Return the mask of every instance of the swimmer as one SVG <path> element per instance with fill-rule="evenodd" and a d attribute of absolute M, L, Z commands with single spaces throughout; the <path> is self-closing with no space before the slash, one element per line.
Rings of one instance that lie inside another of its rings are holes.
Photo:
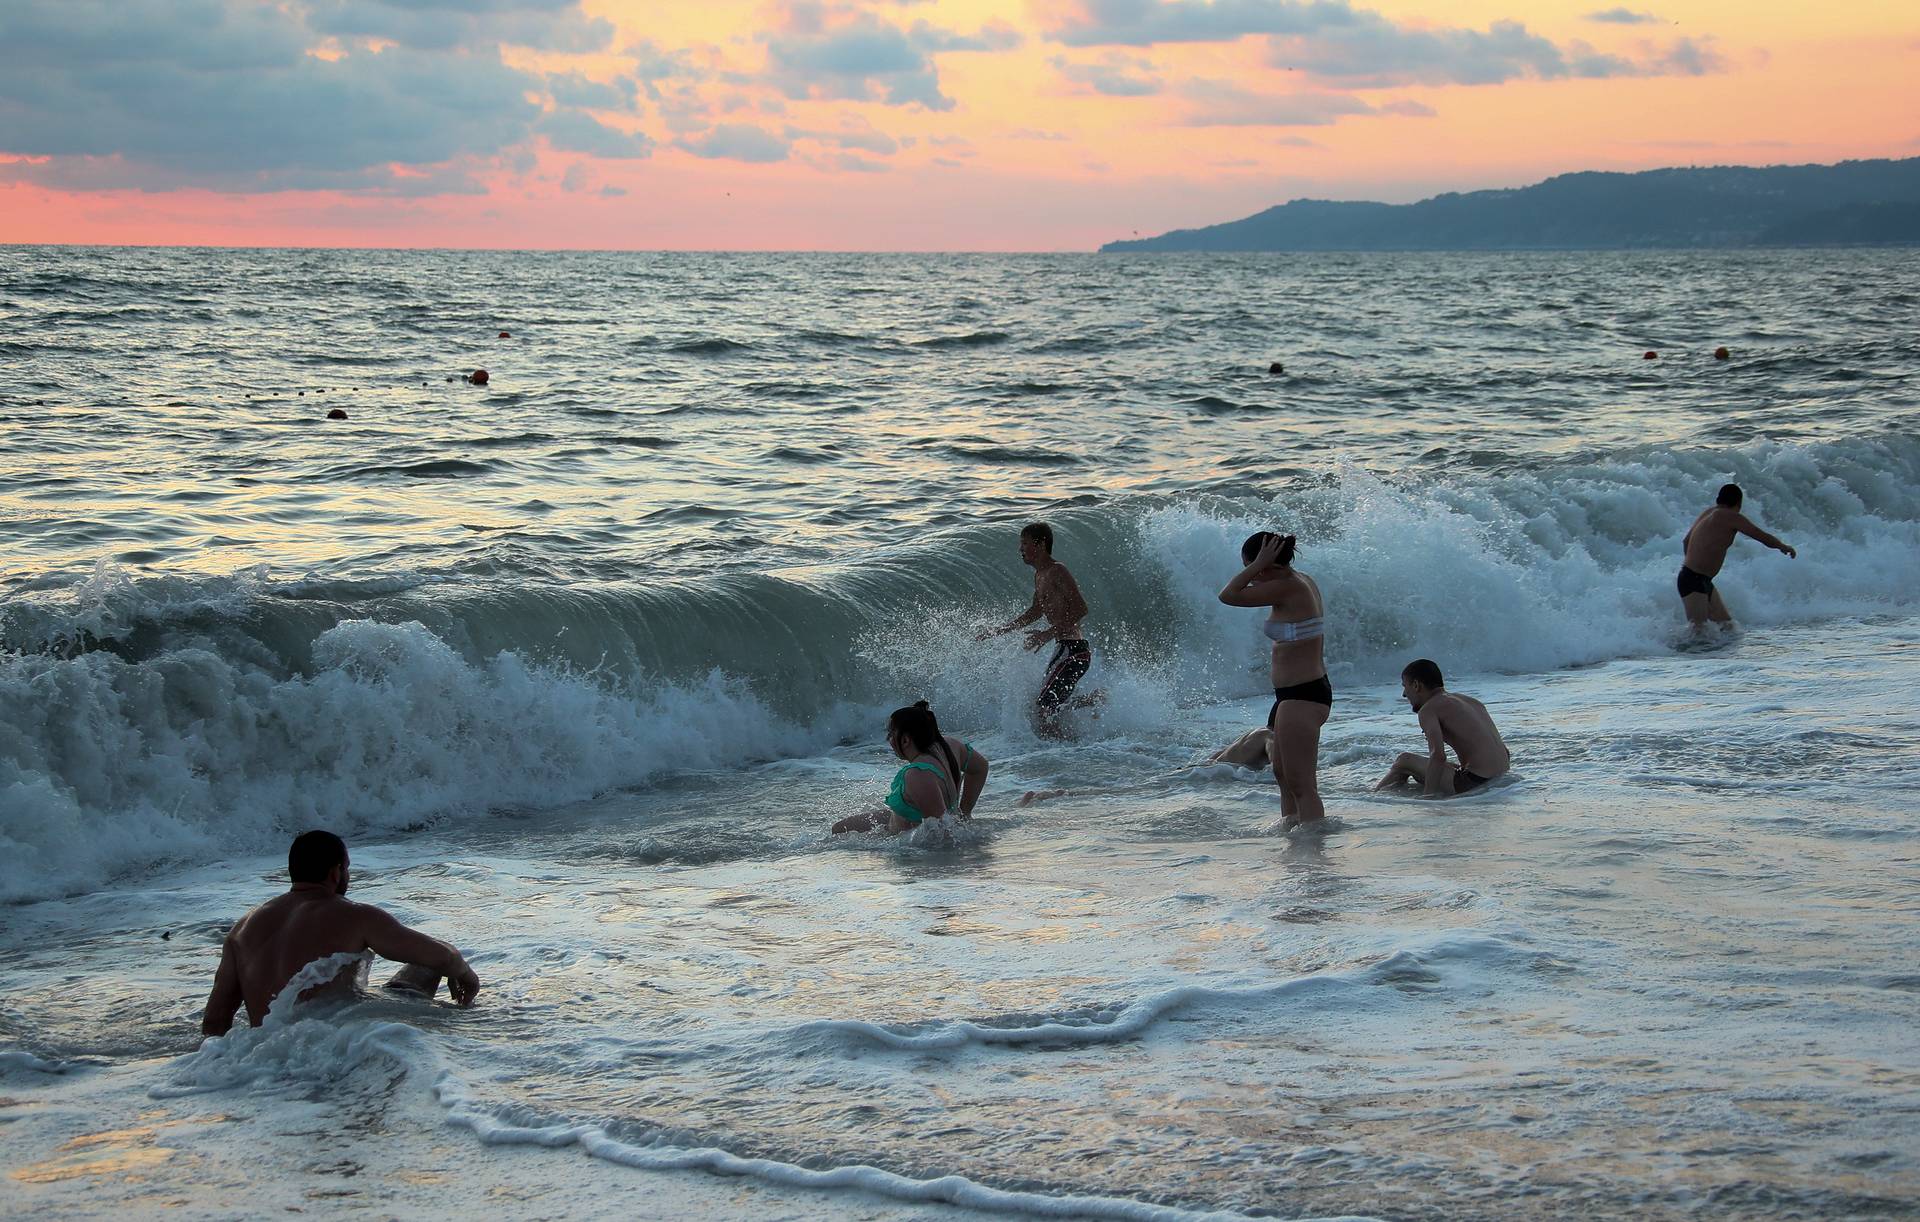
<path fill-rule="evenodd" d="M 1684 562 L 1678 574 L 1677 587 L 1689 625 L 1696 635 L 1703 633 L 1710 621 L 1724 628 L 1732 628 L 1733 620 L 1712 580 L 1718 574 L 1737 535 L 1744 534 L 1793 559 L 1797 554 L 1794 548 L 1762 529 L 1740 512 L 1744 493 L 1736 484 L 1726 484 L 1719 491 L 1715 505 L 1700 513 L 1683 540 Z"/>
<path fill-rule="evenodd" d="M 1057 643 L 1033 711 L 1035 728 L 1042 735 L 1054 738 L 1067 737 L 1060 716 L 1067 707 L 1084 707 L 1097 702 L 1098 696 L 1074 698 L 1074 689 L 1090 668 L 1091 652 L 1080 626 L 1090 611 L 1068 567 L 1052 557 L 1053 531 L 1045 523 L 1031 523 L 1020 531 L 1019 551 L 1023 562 L 1034 568 L 1035 596 L 1028 609 L 1003 625 L 977 634 L 974 640 L 981 641 L 1019 629 L 1045 616 L 1049 627 L 1026 631 L 1024 649 L 1033 652 L 1049 641 Z"/>
<path fill-rule="evenodd" d="M 202 1020 L 203 1035 L 226 1035 L 241 1004 L 246 1005 L 250 1026 L 261 1026 L 271 1001 L 304 966 L 329 955 L 368 951 L 413 966 L 399 977 L 430 995 L 443 975 L 455 1000 L 463 1007 L 472 1004 L 481 983 L 455 947 L 409 928 L 380 908 L 344 899 L 350 879 L 347 847 L 339 837 L 324 831 L 309 831 L 294 839 L 289 854 L 290 890 L 247 913 L 229 930 Z M 358 966 L 348 966 L 332 981 L 308 992 L 350 990 Z"/>
<path fill-rule="evenodd" d="M 989 761 L 967 743 L 942 733 L 926 700 L 891 714 L 885 739 L 897 757 L 907 762 L 897 773 L 884 807 L 847 817 L 832 825 L 833 834 L 871 831 L 879 827 L 891 834 L 912 830 L 927 819 L 938 820 L 953 812 L 962 820 L 970 819 L 989 772 Z"/>
<path fill-rule="evenodd" d="M 1317 754 L 1321 729 L 1330 716 L 1333 694 L 1323 657 L 1324 607 L 1315 581 L 1292 568 L 1297 538 L 1261 531 L 1249 537 L 1240 548 L 1245 567 L 1218 593 L 1221 602 L 1231 606 L 1272 608 L 1261 630 L 1272 643 L 1270 671 L 1275 697 L 1267 728 L 1272 731 L 1275 746 L 1270 749 L 1272 770 L 1281 792 L 1283 830 L 1324 819 L 1326 813 L 1317 788 Z"/>
<path fill-rule="evenodd" d="M 1431 659 L 1417 659 L 1402 671 L 1402 690 L 1426 735 L 1429 750 L 1425 757 L 1411 752 L 1400 753 L 1387 775 L 1375 786 L 1376 791 L 1401 788 L 1410 781 L 1421 786 L 1423 796 L 1438 798 L 1454 797 L 1479 788 L 1507 772 L 1512 764 L 1509 751 L 1483 703 L 1471 697 L 1446 691 L 1441 670 Z M 1460 762 L 1457 768 L 1449 764 L 1445 753 L 1451 745 Z"/>

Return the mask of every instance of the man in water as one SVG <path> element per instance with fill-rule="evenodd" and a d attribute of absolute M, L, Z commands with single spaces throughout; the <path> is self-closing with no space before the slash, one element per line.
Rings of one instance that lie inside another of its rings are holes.
<path fill-rule="evenodd" d="M 379 908 L 346 900 L 349 864 L 346 846 L 338 836 L 317 829 L 296 837 L 289 852 L 290 889 L 242 917 L 228 933 L 202 1023 L 203 1035 L 216 1036 L 229 1032 L 237 1009 L 244 1003 L 252 1026 L 262 1025 L 271 1001 L 304 966 L 331 955 L 371 950 L 385 958 L 413 965 L 396 976 L 392 985 L 432 994 L 443 975 L 456 1002 L 470 1006 L 480 986 L 476 975 L 454 947 L 409 928 Z M 355 968 L 349 967 L 324 988 L 351 987 Z"/>
<path fill-rule="evenodd" d="M 1745 534 L 1793 559 L 1797 554 L 1795 549 L 1759 527 L 1739 511 L 1744 495 L 1736 484 L 1726 484 L 1719 491 L 1715 505 L 1700 513 L 1683 540 L 1684 560 L 1676 583 L 1688 621 L 1696 635 L 1704 630 L 1709 620 L 1731 628 L 1732 618 L 1711 579 L 1718 574 L 1737 535 Z"/>
<path fill-rule="evenodd" d="M 1045 616 L 1049 627 L 1027 631 L 1025 649 L 1033 652 L 1049 641 L 1057 643 L 1035 709 L 1036 730 L 1049 737 L 1065 737 L 1059 718 L 1065 706 L 1080 707 L 1093 702 L 1089 698 L 1072 699 L 1075 687 L 1090 667 L 1091 653 L 1079 624 L 1090 612 L 1068 567 L 1052 557 L 1053 533 L 1045 523 L 1031 523 L 1022 529 L 1019 542 L 1021 559 L 1035 570 L 1035 597 L 1028 610 L 997 628 L 980 633 L 975 640 L 983 640 L 1021 628 Z"/>
<path fill-rule="evenodd" d="M 1375 790 L 1399 788 L 1409 781 L 1420 784 L 1424 796 L 1443 798 L 1468 793 L 1509 771 L 1511 756 L 1485 706 L 1475 698 L 1446 691 L 1441 670 L 1434 661 L 1418 658 L 1402 671 L 1402 692 L 1417 715 L 1428 742 L 1428 755 L 1401 752 L 1388 774 L 1376 785 Z M 1460 761 L 1458 769 L 1449 764 L 1445 753 L 1450 745 Z"/>

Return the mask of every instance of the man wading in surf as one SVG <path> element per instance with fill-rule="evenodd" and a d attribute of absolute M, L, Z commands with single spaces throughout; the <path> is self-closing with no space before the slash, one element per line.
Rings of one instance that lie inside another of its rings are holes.
<path fill-rule="evenodd" d="M 1683 540 L 1684 560 L 1676 583 L 1688 622 L 1696 635 L 1704 631 L 1709 621 L 1731 628 L 1733 620 L 1711 579 L 1718 574 L 1737 535 L 1744 534 L 1794 559 L 1796 550 L 1759 527 L 1739 511 L 1744 497 L 1738 485 L 1728 484 L 1720 488 L 1715 505 L 1700 513 Z"/>
<path fill-rule="evenodd" d="M 462 1007 L 471 1004 L 481 985 L 456 948 L 409 928 L 380 908 L 346 900 L 349 864 L 346 846 L 339 837 L 324 831 L 308 831 L 295 839 L 289 853 L 290 890 L 244 915 L 228 933 L 202 1023 L 203 1035 L 218 1036 L 229 1032 L 238 1009 L 244 1002 L 252 1027 L 261 1025 L 274 998 L 303 967 L 327 956 L 371 950 L 385 958 L 408 964 L 387 986 L 432 996 L 443 975 L 454 998 Z M 351 990 L 358 966 L 351 964 L 334 979 L 309 992 Z"/>
<path fill-rule="evenodd" d="M 1060 719 L 1065 707 L 1084 707 L 1095 702 L 1092 697 L 1073 698 L 1075 687 L 1090 667 L 1091 652 L 1079 625 L 1090 611 L 1069 569 L 1052 556 L 1053 532 L 1045 523 L 1031 523 L 1021 530 L 1019 544 L 1021 560 L 1035 570 L 1035 597 L 1028 610 L 999 627 L 979 633 L 975 639 L 981 641 L 1021 628 L 1045 616 L 1049 627 L 1026 632 L 1024 649 L 1033 652 L 1050 640 L 1057 643 L 1040 693 L 1036 700 L 1034 716 L 1036 730 L 1045 737 L 1066 738 Z"/>

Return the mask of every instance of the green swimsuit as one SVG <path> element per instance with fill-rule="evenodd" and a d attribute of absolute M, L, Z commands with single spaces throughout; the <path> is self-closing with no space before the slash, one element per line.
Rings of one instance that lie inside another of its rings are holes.
<path fill-rule="evenodd" d="M 925 761 L 915 761 L 907 764 L 898 771 L 885 801 L 887 807 L 911 825 L 919 825 L 927 816 L 911 803 L 904 794 L 907 772 L 918 769 L 933 773 L 944 791 L 949 783 L 946 773 L 936 765 Z M 963 743 L 961 752 L 958 757 L 961 767 L 959 783 L 955 788 L 951 806 L 957 804 L 960 786 L 964 784 L 966 772 L 966 761 L 971 752 L 971 745 Z"/>

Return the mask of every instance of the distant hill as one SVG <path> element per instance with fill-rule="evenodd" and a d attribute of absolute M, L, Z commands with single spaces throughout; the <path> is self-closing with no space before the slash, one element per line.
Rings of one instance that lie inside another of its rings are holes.
<path fill-rule="evenodd" d="M 1581 172 L 1557 176 L 1530 187 L 1444 194 L 1409 205 L 1297 199 L 1237 221 L 1101 246 L 1101 252 L 1461 250 L 1721 248 L 1766 245 L 1920 243 L 1920 158 L 1851 161 L 1829 166 L 1671 168 L 1635 173 Z"/>

